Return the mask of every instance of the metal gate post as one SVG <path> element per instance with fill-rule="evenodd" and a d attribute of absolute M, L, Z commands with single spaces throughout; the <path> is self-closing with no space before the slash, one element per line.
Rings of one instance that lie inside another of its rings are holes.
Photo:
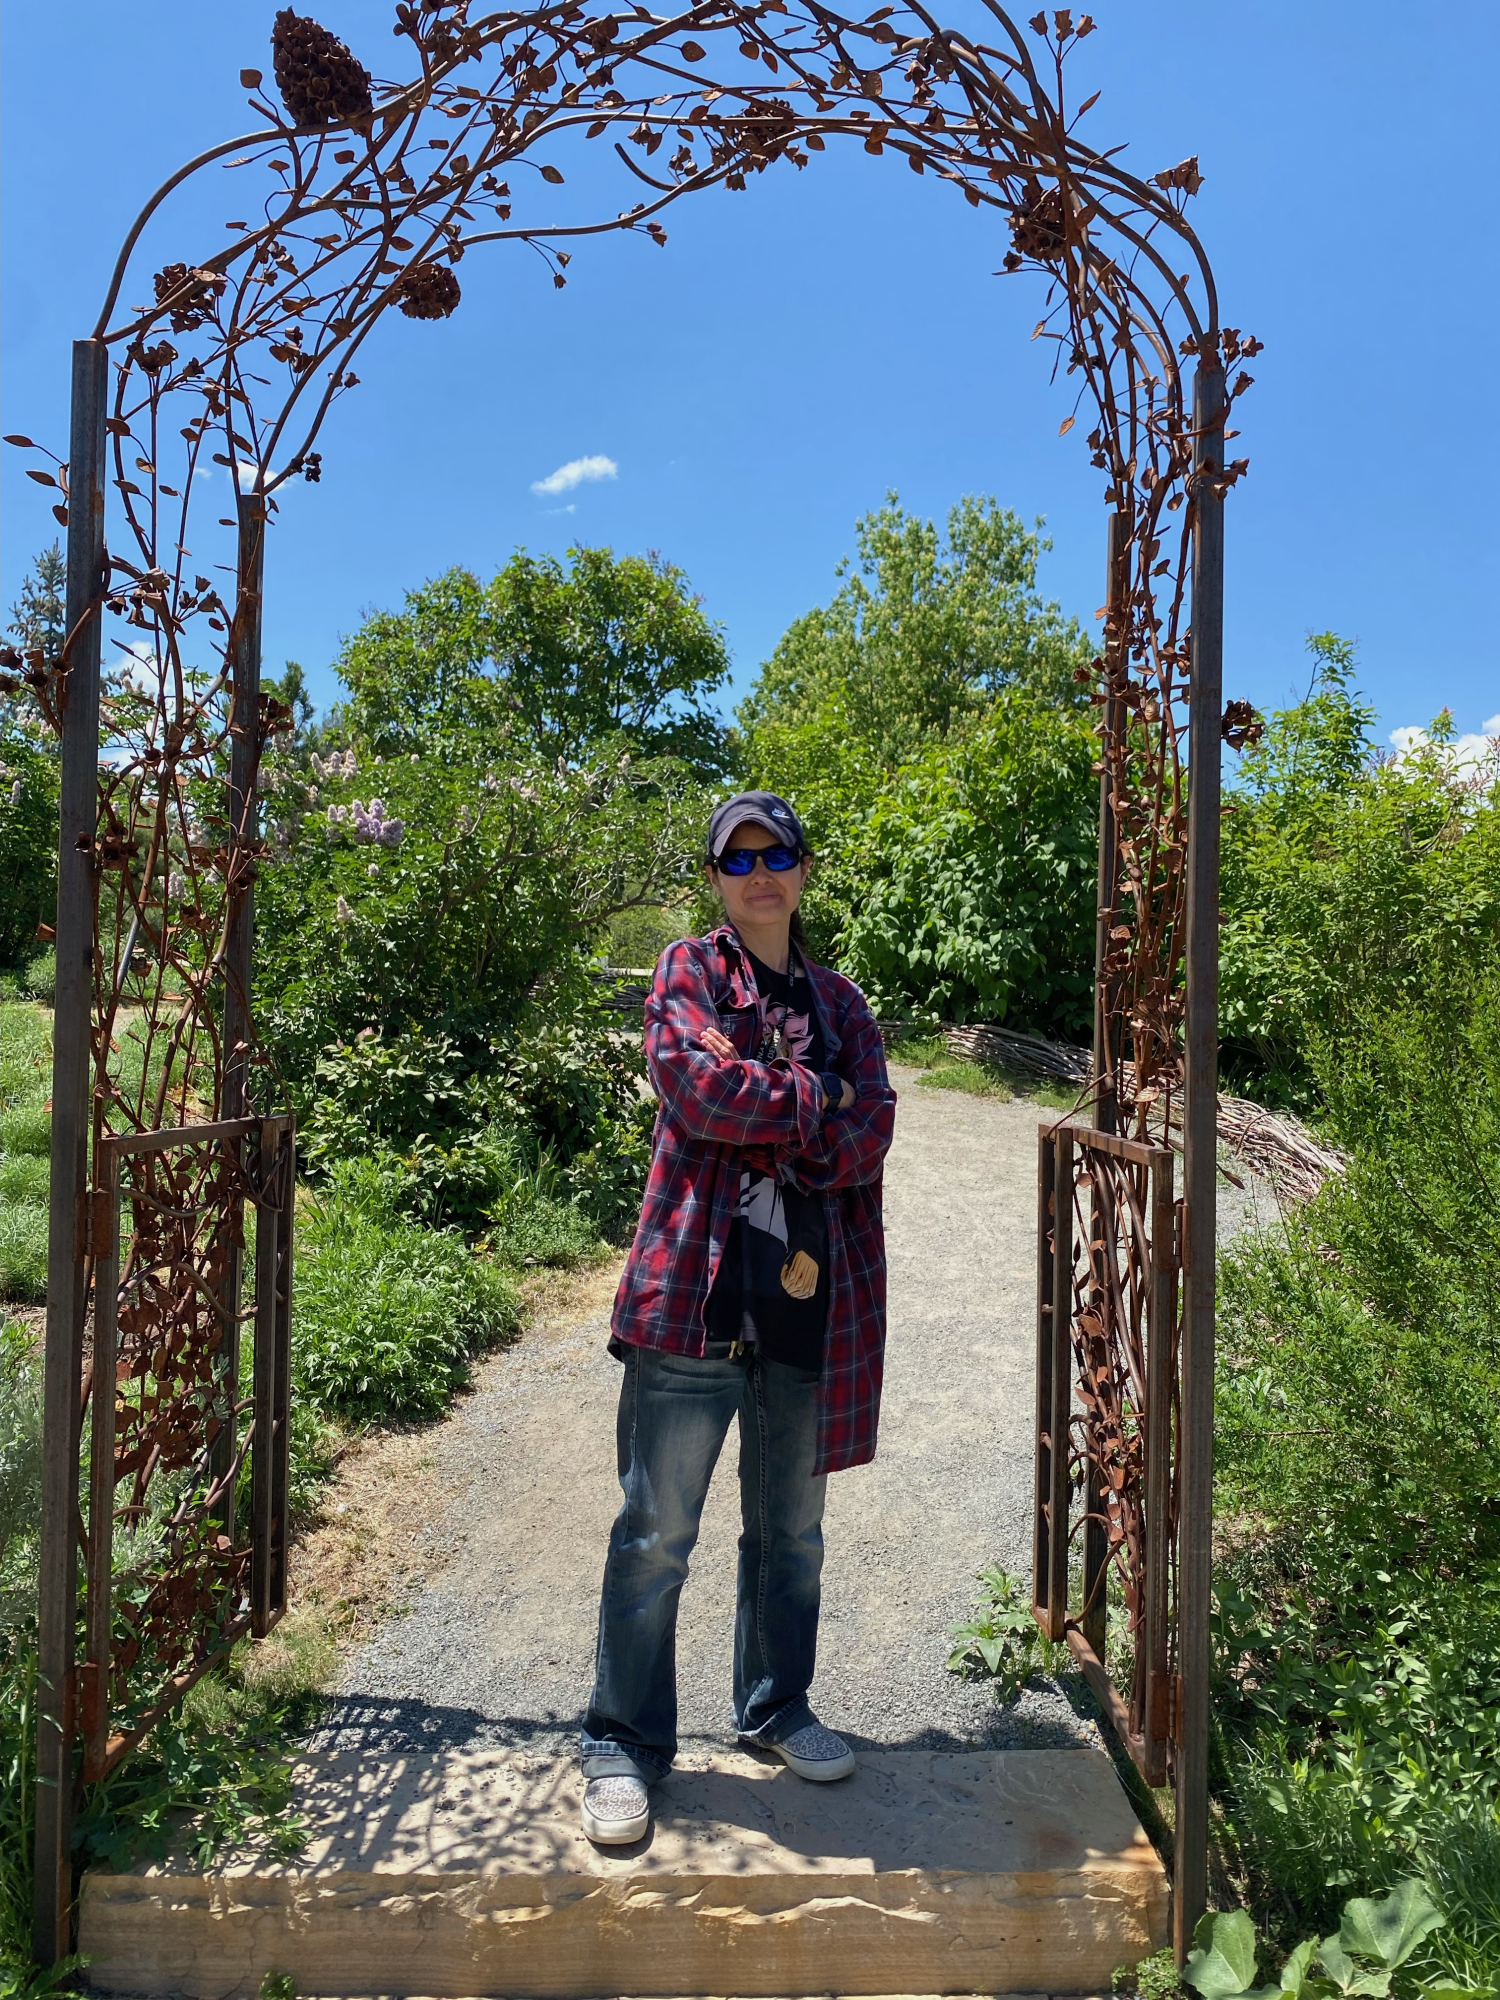
<path fill-rule="evenodd" d="M 1222 698 L 1223 500 L 1215 485 L 1223 468 L 1224 371 L 1216 355 L 1200 361 L 1194 379 L 1193 547 L 1189 756 L 1184 1123 L 1185 1241 L 1184 1245 L 1180 1464 L 1179 1659 L 1182 1678 L 1182 1719 L 1177 1761 L 1173 1941 L 1177 1964 L 1183 1964 L 1208 1894 L 1208 1788 L 1211 1560 L 1215 1338 L 1220 779 Z"/>
<path fill-rule="evenodd" d="M 232 644 L 229 774 L 226 801 L 229 836 L 231 894 L 238 888 L 240 902 L 226 942 L 223 1020 L 223 1098 L 219 1116 L 227 1120 L 248 1116 L 248 1048 L 241 1049 L 249 1034 L 253 939 L 253 863 L 245 858 L 259 837 L 256 788 L 266 507 L 262 494 L 238 495 L 238 584 Z"/>
<path fill-rule="evenodd" d="M 66 632 L 59 699 L 63 728 L 58 862 L 47 1323 L 45 1349 L 33 1954 L 42 1965 L 51 1965 L 71 1951 L 73 1748 L 76 1699 L 77 1537 L 82 1345 L 89 1281 L 88 1201 L 95 931 L 94 899 L 102 604 L 104 575 L 104 479 L 109 372 L 108 349 L 99 339 L 73 343 L 67 545 Z"/>
<path fill-rule="evenodd" d="M 259 725 L 263 576 L 266 511 L 262 494 L 237 494 L 238 546 L 237 594 L 230 648 L 231 671 L 229 772 L 225 796 L 228 860 L 226 875 L 227 894 L 238 900 L 226 938 L 222 1016 L 222 1090 L 218 1116 L 228 1121 L 249 1113 L 248 1072 L 254 924 L 253 860 L 248 858 L 258 839 L 257 756 Z M 223 1336 L 219 1359 L 219 1379 L 224 1402 L 231 1411 L 238 1400 L 244 1252 L 236 1243 L 228 1255 L 221 1299 Z M 225 1424 L 209 1455 L 214 1479 L 226 1476 L 237 1448 L 236 1426 Z M 224 1493 L 221 1510 L 224 1532 L 233 1538 L 236 1492 L 232 1483 Z"/>

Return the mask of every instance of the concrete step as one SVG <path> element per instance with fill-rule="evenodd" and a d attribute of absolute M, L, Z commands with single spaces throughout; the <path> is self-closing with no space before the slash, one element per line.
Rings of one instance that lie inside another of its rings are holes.
<path fill-rule="evenodd" d="M 85 1878 L 80 1939 L 95 1987 L 116 1994 L 254 1996 L 266 1973 L 290 1974 L 301 1994 L 419 1996 L 827 1995 L 1108 1993 L 1113 1968 L 1157 1950 L 1167 1940 L 1168 1882 L 1104 1754 L 1088 1749 L 963 1753 L 865 1753 L 855 1777 L 830 1787 L 810 1786 L 773 1761 L 741 1752 L 689 1757 L 655 1790 L 652 1832 L 632 1848 L 599 1851 L 579 1831 L 579 1773 L 572 1759 L 475 1750 L 383 1758 L 344 1752 L 309 1757 L 297 1774 L 297 1800 L 313 1836 L 294 1864 L 238 1854 L 205 1875 L 185 1861 Z"/>

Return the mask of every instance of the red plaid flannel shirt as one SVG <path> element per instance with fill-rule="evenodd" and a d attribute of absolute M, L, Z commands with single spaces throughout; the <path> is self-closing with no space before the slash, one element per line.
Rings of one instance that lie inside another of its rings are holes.
<path fill-rule="evenodd" d="M 707 936 L 675 942 L 659 959 L 645 1011 L 645 1049 L 659 1107 L 642 1213 L 614 1306 L 611 1336 L 625 1344 L 701 1356 L 708 1340 L 703 1314 L 736 1208 L 742 1162 L 748 1159 L 769 1171 L 787 1161 L 801 1188 L 825 1192 L 830 1264 L 829 1302 L 821 1385 L 816 1474 L 865 1463 L 875 1455 L 886 1323 L 886 1266 L 882 1216 L 882 1167 L 893 1133 L 895 1101 L 876 1024 L 858 987 L 838 973 L 807 963 L 829 1068 L 856 1085 L 855 1105 L 826 1116 L 819 1075 L 784 1058 L 768 1064 L 752 1059 L 762 1045 L 763 1005 L 737 934 L 726 925 Z M 703 1047 L 703 1032 L 716 1028 L 735 1044 L 742 1060 L 717 1059 Z"/>

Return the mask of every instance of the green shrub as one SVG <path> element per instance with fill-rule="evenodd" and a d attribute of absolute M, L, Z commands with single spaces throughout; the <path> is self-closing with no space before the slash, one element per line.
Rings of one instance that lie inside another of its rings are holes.
<path fill-rule="evenodd" d="M 1220 1512 L 1229 1533 L 1216 1569 L 1221 1802 L 1260 1914 L 1289 1941 L 1292 1927 L 1328 1926 L 1348 1889 L 1372 1892 L 1418 1870 L 1451 1917 L 1419 1969 L 1471 1989 L 1500 1988 L 1500 1779 L 1493 1729 L 1500 1693 L 1500 1261 L 1500 965 L 1454 977 L 1435 949 L 1425 988 L 1396 1005 L 1380 989 L 1347 1005 L 1345 1032 L 1309 1032 L 1310 1070 L 1325 1099 L 1327 1128 L 1349 1151 L 1348 1171 L 1275 1233 L 1238 1242 L 1223 1263 L 1216 1449 Z"/>
<path fill-rule="evenodd" d="M 515 1285 L 493 1263 L 470 1252 L 459 1235 L 405 1223 L 394 1214 L 377 1175 L 355 1164 L 334 1173 L 328 1193 L 309 1203 L 302 1221 L 293 1336 L 294 1367 L 300 1389 L 321 1407 L 354 1420 L 431 1418 L 441 1414 L 454 1392 L 467 1382 L 472 1358 L 516 1332 L 519 1315 Z"/>
<path fill-rule="evenodd" d="M 50 1022 L 31 1004 L 12 1002 L 0 1005 L 0 1113 L 25 1102 L 43 1102 L 50 1091 L 52 1050 Z"/>
<path fill-rule="evenodd" d="M 576 1201 L 579 1215 L 526 1224 L 530 1239 L 518 1256 L 553 1262 L 584 1256 L 600 1233 L 615 1238 L 635 1218 L 649 1152 L 642 1130 L 650 1115 L 635 1090 L 641 1055 L 620 1045 L 591 1004 L 552 1020 L 488 1038 L 415 1030 L 388 1038 L 377 1034 L 330 1048 L 320 1057 L 302 1150 L 313 1173 L 357 1155 L 367 1158 L 392 1209 L 416 1219 L 489 1236 L 500 1246 L 517 1235 L 520 1214 L 540 1204 Z M 560 1246 L 543 1256 L 542 1236 Z"/>
<path fill-rule="evenodd" d="M 692 912 L 685 904 L 638 906 L 619 912 L 610 919 L 607 935 L 607 956 L 610 966 L 641 969 L 651 968 L 669 944 L 692 933 Z"/>
<path fill-rule="evenodd" d="M 55 950 L 49 950 L 33 958 L 28 964 L 19 982 L 22 992 L 32 1000 L 50 1007 L 55 1003 L 57 974 Z"/>
<path fill-rule="evenodd" d="M 1500 970 L 1460 989 L 1438 978 L 1424 1003 L 1360 1014 L 1350 1036 L 1313 1044 L 1331 1132 L 1350 1150 L 1349 1170 L 1277 1235 L 1244 1241 L 1224 1261 L 1219 1427 L 1221 1478 L 1231 1502 L 1262 1517 L 1338 1532 L 1410 1562 L 1468 1573 L 1500 1557 L 1500 1320 Z"/>
<path fill-rule="evenodd" d="M 575 1204 L 535 1190 L 534 1186 L 524 1184 L 491 1207 L 488 1242 L 494 1256 L 511 1267 L 538 1265 L 572 1268 L 590 1260 L 599 1253 L 599 1233 Z"/>
<path fill-rule="evenodd" d="M 48 1211 L 44 1208 L 5 1202 L 0 1205 L 0 1296 L 20 1303 L 43 1303 L 46 1297 L 48 1258 Z"/>

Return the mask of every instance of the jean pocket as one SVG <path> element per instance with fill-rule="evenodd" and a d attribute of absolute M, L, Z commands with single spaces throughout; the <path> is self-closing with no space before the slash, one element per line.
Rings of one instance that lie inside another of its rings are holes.
<path fill-rule="evenodd" d="M 671 1351 L 655 1350 L 652 1354 L 653 1365 L 658 1373 L 671 1378 L 702 1383 L 714 1378 L 722 1379 L 725 1370 L 742 1368 L 743 1364 L 738 1358 L 731 1359 L 731 1343 L 727 1341 L 710 1342 L 701 1356 Z"/>

